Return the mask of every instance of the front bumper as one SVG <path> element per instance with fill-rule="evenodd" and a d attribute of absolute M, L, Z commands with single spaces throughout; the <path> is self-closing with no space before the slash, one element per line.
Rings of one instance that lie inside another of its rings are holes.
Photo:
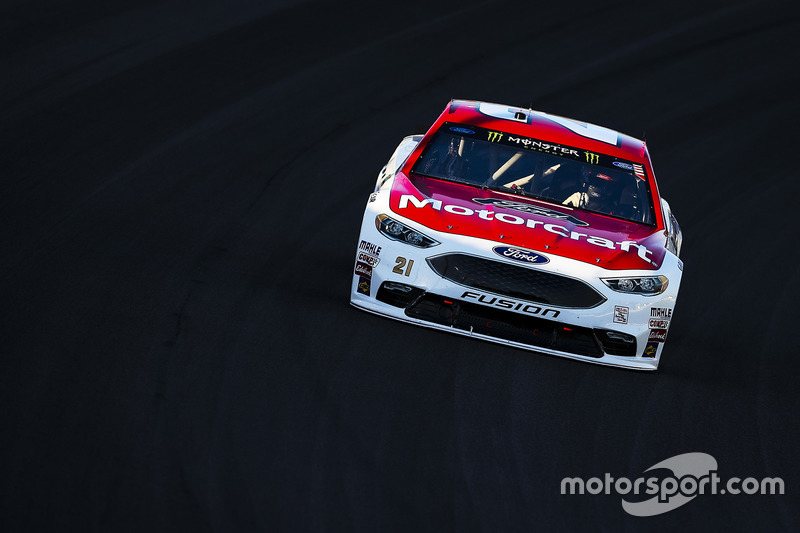
<path fill-rule="evenodd" d="M 658 271 L 611 271 L 542 251 L 550 260 L 547 264 L 521 266 L 494 253 L 492 249 L 500 243 L 459 235 L 436 232 L 382 209 L 380 201 L 368 204 L 362 225 L 351 290 L 351 304 L 369 312 L 418 325 L 542 353 L 594 363 L 640 370 L 656 370 L 659 364 L 681 277 L 677 257 L 669 256 Z M 576 281 L 593 289 L 599 297 L 594 300 L 556 299 L 560 305 L 547 304 L 525 296 L 524 291 L 499 286 L 487 288 L 485 283 L 473 283 L 470 276 L 443 275 L 436 258 L 457 255 L 478 258 L 485 262 L 493 262 Z M 663 274 L 670 279 L 666 292 L 655 296 L 619 293 L 607 287 L 600 278 Z M 376 229 L 375 217 L 382 212 L 388 213 L 392 217 L 441 243 L 429 248 L 419 248 L 387 238 Z"/>

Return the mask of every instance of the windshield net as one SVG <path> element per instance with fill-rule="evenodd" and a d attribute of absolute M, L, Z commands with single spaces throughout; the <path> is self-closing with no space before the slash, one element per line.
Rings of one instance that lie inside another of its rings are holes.
<path fill-rule="evenodd" d="M 412 172 L 427 176 L 526 196 L 630 221 L 651 225 L 655 223 L 652 199 L 643 166 L 635 163 L 603 154 L 468 125 L 445 123 L 436 134 L 414 166 Z"/>

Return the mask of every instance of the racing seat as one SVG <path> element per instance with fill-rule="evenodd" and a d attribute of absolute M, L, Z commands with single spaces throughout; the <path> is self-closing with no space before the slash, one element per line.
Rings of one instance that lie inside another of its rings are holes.
<path fill-rule="evenodd" d="M 577 168 L 573 165 L 560 164 L 558 168 L 553 172 L 552 177 L 551 185 L 542 191 L 542 197 L 557 203 L 561 204 L 570 196 L 577 191 L 581 191 L 581 183 L 578 175 Z"/>
<path fill-rule="evenodd" d="M 637 190 L 632 186 L 627 186 L 622 190 L 615 215 L 628 220 L 642 221 L 642 217 L 639 205 Z"/>

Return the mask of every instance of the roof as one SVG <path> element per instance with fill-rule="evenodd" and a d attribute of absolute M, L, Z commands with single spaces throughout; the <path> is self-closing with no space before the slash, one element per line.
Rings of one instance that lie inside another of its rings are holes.
<path fill-rule="evenodd" d="M 467 100 L 452 100 L 433 127 L 438 128 L 444 121 L 457 122 L 501 131 L 603 153 L 614 156 L 643 163 L 647 163 L 646 148 L 644 141 L 601 126 L 534 110 L 501 104 Z"/>

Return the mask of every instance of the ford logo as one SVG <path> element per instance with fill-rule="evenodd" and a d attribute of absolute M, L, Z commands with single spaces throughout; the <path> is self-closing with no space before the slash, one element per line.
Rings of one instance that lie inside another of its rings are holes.
<path fill-rule="evenodd" d="M 466 128 L 456 127 L 450 127 L 449 130 L 458 133 L 468 134 L 471 135 L 476 133 L 474 131 Z"/>
<path fill-rule="evenodd" d="M 535 264 L 541 264 L 550 262 L 548 258 L 536 252 L 514 247 L 504 246 L 497 246 L 493 248 L 493 252 L 502 257 L 526 263 Z"/>
<path fill-rule="evenodd" d="M 627 163 L 616 161 L 612 163 L 614 164 L 612 165 L 628 170 L 632 170 L 634 169 L 633 165 Z"/>

